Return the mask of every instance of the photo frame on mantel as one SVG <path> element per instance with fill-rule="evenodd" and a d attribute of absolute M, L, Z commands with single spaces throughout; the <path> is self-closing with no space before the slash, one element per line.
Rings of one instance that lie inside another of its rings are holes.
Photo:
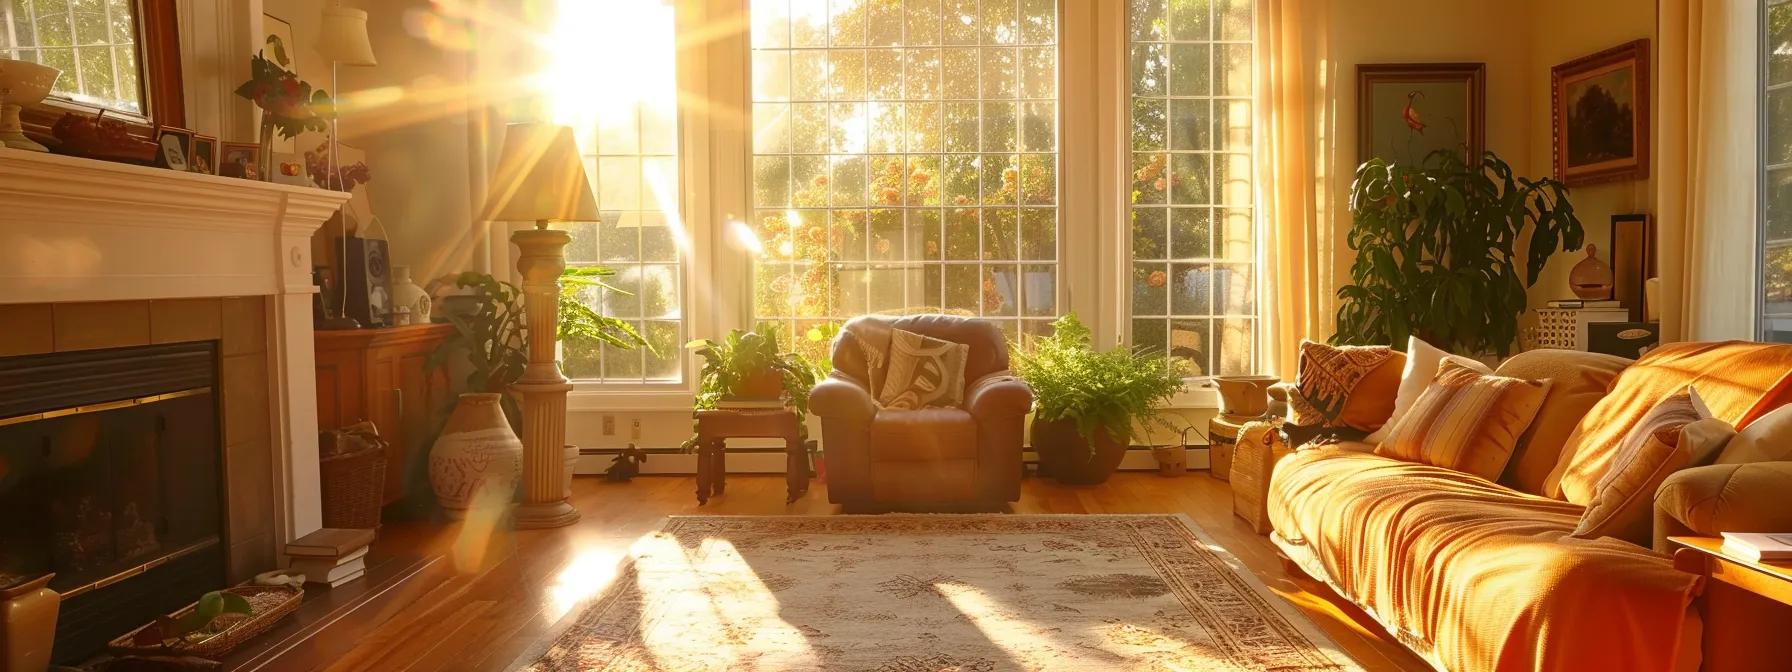
<path fill-rule="evenodd" d="M 1418 165 L 1432 152 L 1443 149 L 1465 150 L 1464 161 L 1474 162 L 1485 149 L 1486 67 L 1484 63 L 1358 64 L 1359 163 L 1378 157 L 1390 162 Z"/>
<path fill-rule="evenodd" d="M 1648 279 L 1657 275 L 1655 228 L 1652 216 L 1644 213 L 1612 215 L 1609 251 L 1613 276 L 1613 297 L 1629 310 L 1631 322 L 1644 322 L 1647 311 L 1645 285 Z"/>

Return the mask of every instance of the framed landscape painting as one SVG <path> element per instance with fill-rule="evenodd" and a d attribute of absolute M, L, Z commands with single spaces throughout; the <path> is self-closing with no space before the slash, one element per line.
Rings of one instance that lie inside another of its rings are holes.
<path fill-rule="evenodd" d="M 1552 68 L 1553 145 L 1555 177 L 1571 186 L 1646 178 L 1649 170 L 1649 58 L 1649 43 L 1645 38 L 1565 63 Z"/>
<path fill-rule="evenodd" d="M 1418 164 L 1434 151 L 1445 149 L 1463 152 L 1464 161 L 1480 156 L 1484 147 L 1485 63 L 1414 63 L 1410 64 L 1363 64 L 1358 66 L 1359 94 L 1359 163 L 1378 157 L 1393 163 Z"/>

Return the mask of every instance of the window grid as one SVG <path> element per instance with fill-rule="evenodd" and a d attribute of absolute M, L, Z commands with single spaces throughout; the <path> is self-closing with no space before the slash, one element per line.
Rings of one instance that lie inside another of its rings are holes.
<path fill-rule="evenodd" d="M 1792 3 L 1776 0 L 1764 3 L 1763 42 L 1763 135 L 1764 145 L 1762 258 L 1761 335 L 1764 340 L 1792 342 Z"/>
<path fill-rule="evenodd" d="M 816 2 L 758 1 L 753 6 L 754 228 L 766 250 L 755 263 L 754 312 L 757 320 L 778 324 L 788 338 L 820 355 L 826 344 L 803 337 L 813 329 L 869 312 L 939 309 L 994 318 L 1011 337 L 1045 331 L 1057 313 L 1056 4 L 1053 0 L 868 3 L 835 0 L 825 18 L 825 39 L 817 39 Z M 804 124 L 825 129 L 821 134 L 804 133 Z"/>
<path fill-rule="evenodd" d="M 91 2 L 76 0 L 13 0 L 0 5 L 0 40 L 0 56 L 35 62 L 58 68 L 62 72 L 51 94 L 84 103 L 133 114 L 142 114 L 143 108 L 137 66 L 135 5 L 129 0 L 102 0 Z"/>
<path fill-rule="evenodd" d="M 1184 360 L 1192 376 L 1250 373 L 1256 369 L 1257 293 L 1256 237 L 1252 185 L 1251 1 L 1247 0 L 1131 0 L 1128 8 L 1132 155 L 1130 204 L 1132 266 L 1129 275 L 1130 343 Z"/>

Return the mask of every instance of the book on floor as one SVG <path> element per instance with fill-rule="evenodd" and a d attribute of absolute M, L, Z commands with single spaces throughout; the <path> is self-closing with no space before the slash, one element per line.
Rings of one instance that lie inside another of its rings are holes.
<path fill-rule="evenodd" d="M 328 583 L 332 588 L 337 587 L 349 582 L 362 578 L 365 572 L 359 570 L 352 573 L 330 581 Z"/>
<path fill-rule="evenodd" d="M 325 565 L 308 561 L 295 561 L 288 569 L 299 572 L 304 574 L 308 583 L 325 583 L 334 585 L 352 575 L 357 577 L 365 571 L 365 563 L 363 558 L 356 558 L 346 563 L 334 565 Z"/>
<path fill-rule="evenodd" d="M 352 529 L 324 528 L 311 533 L 285 545 L 285 554 L 294 557 L 340 557 L 359 549 L 363 550 L 374 541 L 374 531 L 370 529 Z"/>
<path fill-rule="evenodd" d="M 1766 561 L 1792 560 L 1792 533 L 1745 533 L 1723 532 L 1722 536 L 1724 540 L 1722 547 L 1724 551 L 1753 561 Z"/>
<path fill-rule="evenodd" d="M 1572 299 L 1565 299 L 1561 300 L 1551 300 L 1547 303 L 1553 308 L 1572 309 L 1584 309 L 1617 308 L 1622 307 L 1622 303 L 1617 300 L 1594 300 Z"/>

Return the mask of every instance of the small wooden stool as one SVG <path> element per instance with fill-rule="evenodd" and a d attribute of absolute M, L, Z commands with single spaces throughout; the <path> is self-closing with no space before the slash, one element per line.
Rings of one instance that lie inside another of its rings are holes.
<path fill-rule="evenodd" d="M 808 491 L 808 461 L 802 438 L 802 428 L 794 411 L 787 409 L 718 409 L 695 411 L 698 459 L 696 496 L 700 505 L 706 504 L 711 495 L 723 495 L 726 480 L 725 441 L 731 438 L 761 438 L 784 439 L 786 447 L 787 504 L 792 503 Z"/>

